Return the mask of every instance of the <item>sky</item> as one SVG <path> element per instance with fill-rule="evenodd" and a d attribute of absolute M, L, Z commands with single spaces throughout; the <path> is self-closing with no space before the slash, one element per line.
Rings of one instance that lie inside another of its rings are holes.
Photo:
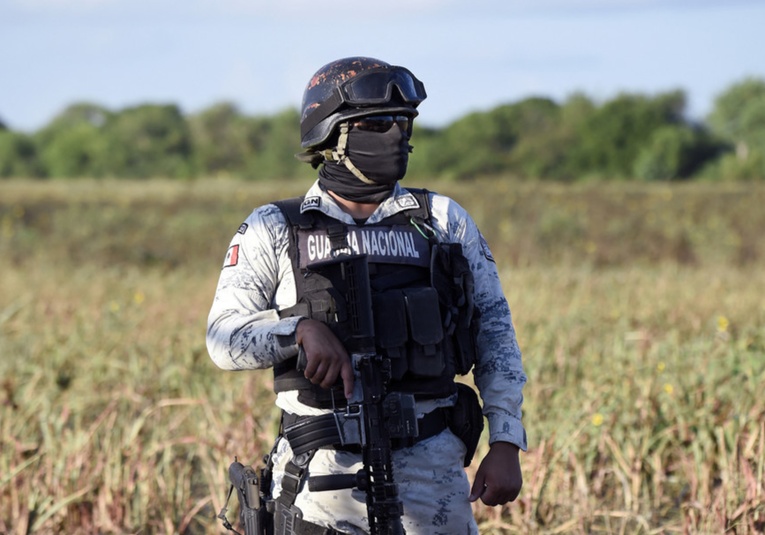
<path fill-rule="evenodd" d="M 145 103 L 175 103 L 188 115 L 223 101 L 232 102 L 248 115 L 268 115 L 290 107 L 299 107 L 306 83 L 322 65 L 339 58 L 358 55 L 369 56 L 409 68 L 425 83 L 429 98 L 420 106 L 420 123 L 439 128 L 469 113 L 535 96 L 549 97 L 560 103 L 578 91 L 601 103 L 623 92 L 651 95 L 682 88 L 687 94 L 687 117 L 702 121 L 721 92 L 748 77 L 765 78 L 765 0 L 389 0 L 385 2 L 338 0 L 323 2 L 311 0 L 0 0 L 0 120 L 14 130 L 32 132 L 42 127 L 71 103 L 90 102 L 115 110 Z"/>

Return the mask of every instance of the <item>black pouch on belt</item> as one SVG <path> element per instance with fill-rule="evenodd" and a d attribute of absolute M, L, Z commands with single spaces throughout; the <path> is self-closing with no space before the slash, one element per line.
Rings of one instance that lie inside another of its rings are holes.
<path fill-rule="evenodd" d="M 464 467 L 469 466 L 476 451 L 484 426 L 484 419 L 481 406 L 477 394 L 473 388 L 467 385 L 460 383 L 456 383 L 458 395 L 456 405 L 452 408 L 449 420 L 449 429 L 458 437 L 462 440 L 467 449 L 464 461 Z"/>

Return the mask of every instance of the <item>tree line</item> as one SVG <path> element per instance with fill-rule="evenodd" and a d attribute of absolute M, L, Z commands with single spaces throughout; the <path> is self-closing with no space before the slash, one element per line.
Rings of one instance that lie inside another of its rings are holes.
<path fill-rule="evenodd" d="M 466 115 L 442 128 L 428 128 L 416 123 L 412 141 L 415 154 L 410 160 L 409 176 L 467 179 L 480 176 L 513 176 L 524 179 L 571 181 L 594 179 L 661 181 L 698 179 L 725 180 L 765 180 L 765 79 L 749 78 L 730 86 L 716 98 L 711 113 L 701 121 L 690 120 L 686 114 L 686 92 L 678 90 L 652 95 L 624 93 L 599 104 L 584 94 L 574 94 L 561 103 L 538 96 Z M 182 179 L 226 175 L 251 179 L 286 178 L 316 173 L 293 157 L 299 148 L 299 111 L 290 108 L 269 116 L 247 116 L 232 103 L 224 102 L 187 116 L 175 104 L 144 104 L 113 111 L 94 103 L 73 103 L 35 133 L 14 132 L 0 121 L 0 177 L 49 178 L 98 177 L 137 178 L 165 177 Z"/>

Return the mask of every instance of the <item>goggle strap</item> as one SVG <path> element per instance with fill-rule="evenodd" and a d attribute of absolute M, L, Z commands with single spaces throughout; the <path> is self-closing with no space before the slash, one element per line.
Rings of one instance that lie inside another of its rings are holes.
<path fill-rule="evenodd" d="M 336 149 L 337 159 L 338 162 L 347 157 L 345 152 L 347 145 L 349 135 L 350 127 L 350 122 L 344 122 L 339 125 L 339 134 L 338 141 Z"/>
<path fill-rule="evenodd" d="M 346 155 L 342 162 L 351 172 L 355 176 L 361 181 L 367 184 L 372 185 L 376 184 L 375 182 L 368 178 L 354 165 L 350 159 Z"/>
<path fill-rule="evenodd" d="M 343 164 L 349 171 L 361 181 L 367 184 L 373 185 L 376 183 L 365 176 L 353 163 L 345 152 L 347 145 L 349 130 L 349 122 L 340 123 L 340 133 L 336 149 L 332 151 L 324 151 L 330 153 L 332 161 Z"/>
<path fill-rule="evenodd" d="M 343 104 L 344 100 L 339 88 L 335 88 L 331 96 L 314 109 L 312 111 L 301 123 L 301 137 L 305 137 L 308 133 L 322 121 L 328 117 L 334 112 Z"/>
<path fill-rule="evenodd" d="M 327 159 L 327 155 L 322 152 L 318 152 L 309 150 L 299 153 L 295 154 L 295 158 L 300 161 L 306 163 L 310 164 L 315 170 Z"/>

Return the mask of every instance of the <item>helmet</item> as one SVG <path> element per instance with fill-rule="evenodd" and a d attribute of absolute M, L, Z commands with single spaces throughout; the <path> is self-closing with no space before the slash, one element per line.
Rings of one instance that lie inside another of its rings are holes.
<path fill-rule="evenodd" d="M 307 149 L 318 148 L 330 139 L 338 124 L 352 118 L 383 113 L 388 114 L 407 114 L 414 118 L 417 114 L 416 108 L 426 97 L 424 85 L 409 70 L 370 57 L 350 57 L 331 62 L 317 71 L 308 83 L 303 96 L 301 120 L 301 146 Z"/>

